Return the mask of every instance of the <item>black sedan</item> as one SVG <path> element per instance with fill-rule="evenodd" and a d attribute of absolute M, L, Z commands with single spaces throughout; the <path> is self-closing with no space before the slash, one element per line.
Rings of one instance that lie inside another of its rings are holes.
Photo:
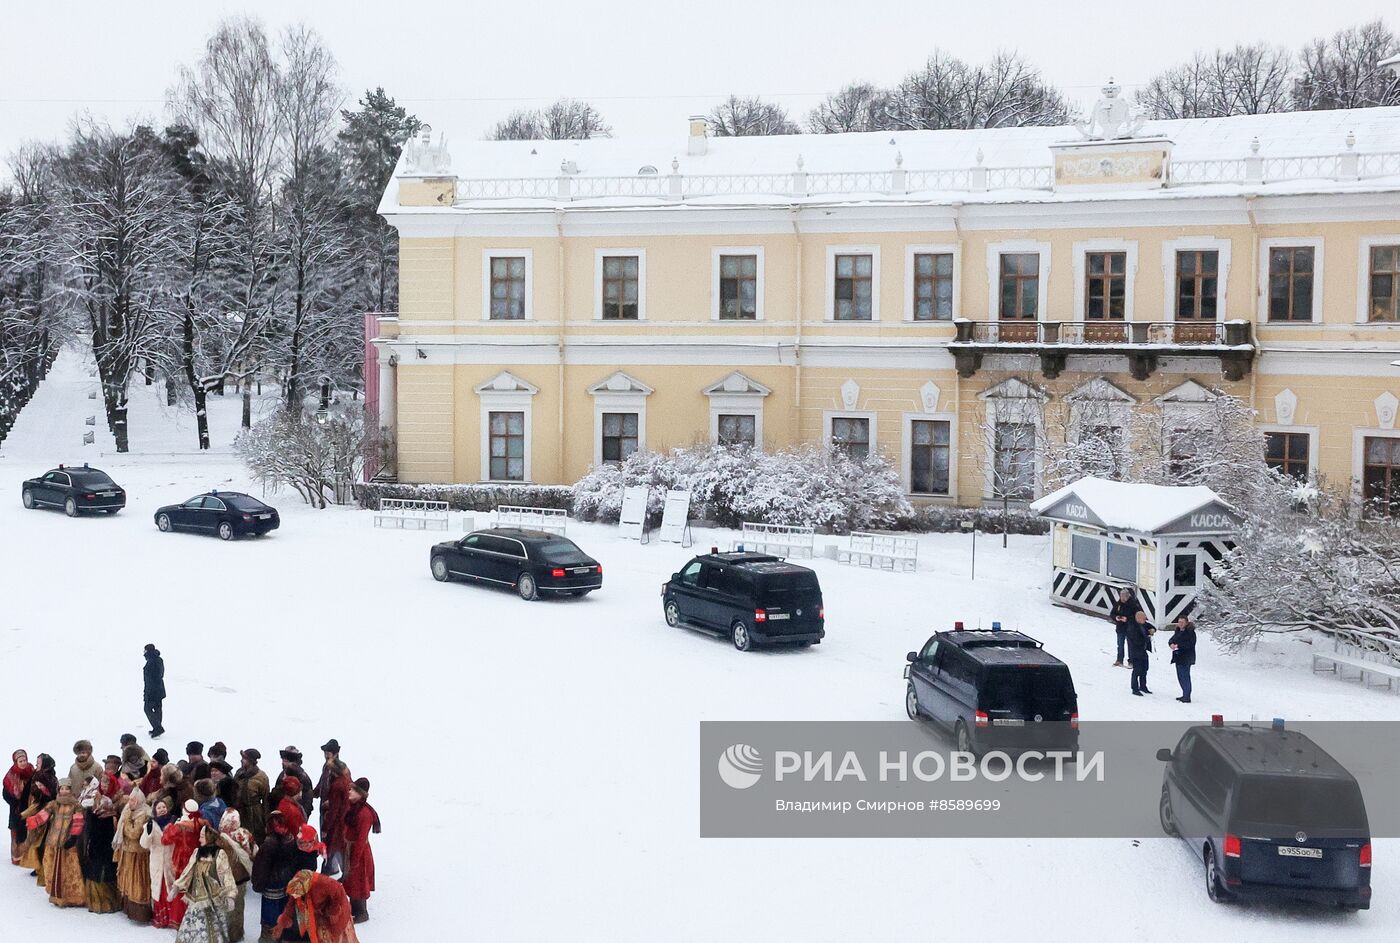
<path fill-rule="evenodd" d="M 276 510 L 250 495 L 228 491 L 211 491 L 206 494 L 195 496 L 180 504 L 161 507 L 154 515 L 155 524 L 163 533 L 179 530 L 216 534 L 223 540 L 230 540 L 237 536 L 261 536 L 280 527 L 280 518 Z"/>
<path fill-rule="evenodd" d="M 584 596 L 602 586 L 602 567 L 568 539 L 548 532 L 511 528 L 493 528 L 473 532 L 461 539 L 437 544 L 430 551 L 430 568 L 435 580 L 446 582 L 458 577 L 513 588 L 524 600 L 533 600 L 544 594 Z"/>
<path fill-rule="evenodd" d="M 126 506 L 126 492 L 104 472 L 84 464 L 81 468 L 61 465 L 36 478 L 22 482 L 22 503 L 25 508 L 32 509 L 43 507 L 62 508 L 69 517 L 75 517 L 82 513 L 95 512 L 114 514 Z"/>

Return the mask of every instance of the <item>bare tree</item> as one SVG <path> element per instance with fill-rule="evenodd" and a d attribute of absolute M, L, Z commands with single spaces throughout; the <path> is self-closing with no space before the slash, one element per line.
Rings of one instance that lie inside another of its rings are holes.
<path fill-rule="evenodd" d="M 1258 114 L 1292 110 L 1291 96 L 1295 75 L 1293 55 L 1284 49 L 1260 43 L 1217 50 L 1213 54 L 1196 53 L 1190 60 L 1155 76 L 1136 96 L 1139 105 L 1149 117 L 1161 119 L 1229 116 L 1240 114 Z"/>
<path fill-rule="evenodd" d="M 1298 110 L 1320 110 L 1400 105 L 1400 77 L 1389 70 L 1378 68 L 1379 61 L 1400 52 L 1400 41 L 1382 20 L 1377 20 L 1339 31 L 1329 38 L 1316 39 L 1304 47 L 1301 54 L 1301 73 L 1293 90 L 1294 107 Z"/>
<path fill-rule="evenodd" d="M 591 103 L 567 98 L 563 98 L 542 109 L 517 110 L 495 125 L 487 137 L 494 140 L 575 140 L 611 135 L 611 129 L 599 111 Z"/>
<path fill-rule="evenodd" d="M 889 91 L 868 83 L 851 83 L 832 95 L 808 114 L 807 129 L 814 133 L 837 133 L 887 130 L 894 126 L 890 114 L 893 104 L 893 96 Z"/>
<path fill-rule="evenodd" d="M 724 102 L 714 107 L 709 114 L 710 129 L 716 136 L 757 136 L 798 134 L 800 129 L 781 106 L 755 97 L 741 98 L 731 94 Z"/>
<path fill-rule="evenodd" d="M 1066 124 L 1069 119 L 1069 108 L 1061 92 L 1046 83 L 1040 72 L 1015 53 L 998 53 L 989 63 L 972 66 L 942 51 L 935 51 L 923 68 L 908 75 L 894 91 L 891 112 L 892 126 L 905 129 L 959 129 Z"/>

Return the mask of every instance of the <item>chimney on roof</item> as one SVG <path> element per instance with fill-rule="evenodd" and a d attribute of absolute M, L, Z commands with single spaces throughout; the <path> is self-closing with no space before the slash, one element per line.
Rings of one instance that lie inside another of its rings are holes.
<path fill-rule="evenodd" d="M 691 156 L 704 156 L 707 152 L 708 122 L 707 116 L 702 115 L 689 117 L 689 133 L 687 153 Z"/>

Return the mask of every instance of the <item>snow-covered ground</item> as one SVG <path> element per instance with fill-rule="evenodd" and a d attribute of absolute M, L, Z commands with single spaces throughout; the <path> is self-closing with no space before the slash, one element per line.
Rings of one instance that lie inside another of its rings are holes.
<path fill-rule="evenodd" d="M 312 758 L 325 738 L 338 737 L 353 774 L 368 776 L 385 831 L 374 839 L 379 878 L 364 943 L 418 940 L 881 940 L 967 937 L 1305 940 L 1335 930 L 1354 938 L 1393 938 L 1400 924 L 1400 840 L 1377 840 L 1373 910 L 1357 915 L 1211 904 L 1185 847 L 1154 834 L 1132 840 L 701 840 L 698 836 L 699 720 L 887 720 L 903 718 L 902 658 L 937 628 L 997 620 L 1035 635 L 1072 666 L 1084 719 L 1257 717 L 1400 719 L 1400 698 L 1311 673 L 1302 644 L 1287 642 L 1228 657 L 1203 640 L 1194 705 L 1178 705 L 1167 665 L 1154 667 L 1156 697 L 1131 698 L 1126 670 L 1111 667 L 1113 634 L 1105 623 L 1049 605 L 1045 538 L 979 539 L 976 581 L 969 580 L 969 538 L 959 534 L 922 537 L 917 575 L 875 573 L 817 560 L 827 606 L 828 641 L 809 650 L 739 654 L 726 642 L 664 626 L 657 589 L 694 550 L 622 542 L 611 527 L 571 524 L 569 535 L 605 564 L 606 588 L 587 599 L 527 604 L 507 593 L 430 579 L 426 549 L 444 534 L 373 530 L 368 515 L 348 509 L 310 511 L 290 495 L 273 496 L 284 525 L 268 539 L 233 543 L 156 531 L 153 509 L 215 486 L 254 491 L 227 445 L 237 430 L 238 398 L 210 399 L 215 452 L 195 456 L 191 417 L 160 405 L 157 387 L 133 386 L 132 454 L 115 456 L 79 354 L 65 351 L 0 452 L 0 751 L 51 752 L 66 770 L 72 740 L 90 737 L 102 755 L 128 730 L 142 736 L 141 646 L 155 641 L 167 660 L 166 748 L 177 755 L 188 739 L 258 747 L 274 766 L 277 748 L 294 742 Z M 0 939 L 154 939 L 120 917 L 52 909 L 24 871 L 0 867 Z M 122 515 L 80 520 L 20 508 L 19 482 L 58 463 L 86 460 L 110 472 L 131 494 Z M 97 444 L 80 446 L 84 416 L 96 413 Z M 699 530 L 695 551 L 732 536 Z"/>

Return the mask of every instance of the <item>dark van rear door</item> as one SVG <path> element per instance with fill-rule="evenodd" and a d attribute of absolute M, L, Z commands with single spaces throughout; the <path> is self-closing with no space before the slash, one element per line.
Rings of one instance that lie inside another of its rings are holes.
<path fill-rule="evenodd" d="M 1233 801 L 1228 831 L 1241 837 L 1241 877 L 1245 882 L 1308 888 L 1353 888 L 1363 883 L 1359 849 L 1369 840 L 1368 822 L 1360 790 L 1354 780 L 1280 775 L 1245 776 L 1238 781 Z"/>
<path fill-rule="evenodd" d="M 1076 698 L 1069 670 L 1066 666 L 1053 664 L 1029 665 L 988 665 L 980 687 L 979 708 L 986 712 L 994 725 L 999 720 L 1034 722 L 1041 721 L 1069 721 L 1075 710 Z"/>
<path fill-rule="evenodd" d="M 808 570 L 788 573 L 764 574 L 759 578 L 759 604 L 767 613 L 765 633 L 776 636 L 816 633 L 822 626 L 820 615 L 822 603 L 821 591 L 816 574 Z"/>

